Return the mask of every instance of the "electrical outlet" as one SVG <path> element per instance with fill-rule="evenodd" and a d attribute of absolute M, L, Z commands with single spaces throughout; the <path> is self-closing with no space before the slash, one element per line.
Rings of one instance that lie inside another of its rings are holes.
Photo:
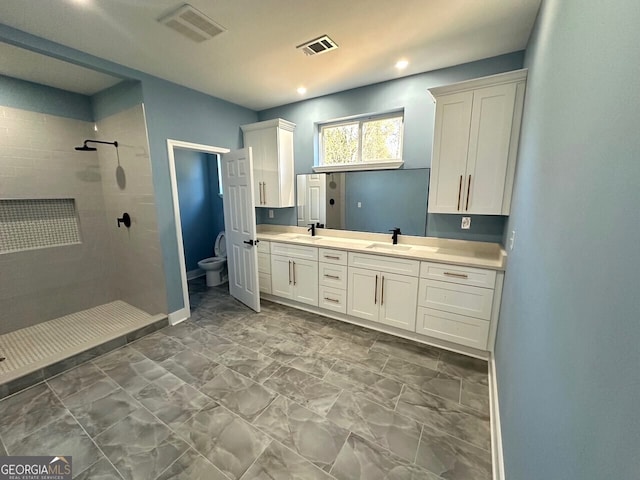
<path fill-rule="evenodd" d="M 274 217 L 274 210 L 270 209 L 268 211 L 268 217 L 271 219 L 275 218 Z"/>
<path fill-rule="evenodd" d="M 361 202 L 357 202 L 357 208 L 361 208 L 362 205 Z"/>
<path fill-rule="evenodd" d="M 516 234 L 516 230 L 512 230 L 508 243 L 509 250 L 513 250 L 514 248 Z"/>
<path fill-rule="evenodd" d="M 461 226 L 462 229 L 470 229 L 471 225 L 471 217 L 462 217 Z"/>

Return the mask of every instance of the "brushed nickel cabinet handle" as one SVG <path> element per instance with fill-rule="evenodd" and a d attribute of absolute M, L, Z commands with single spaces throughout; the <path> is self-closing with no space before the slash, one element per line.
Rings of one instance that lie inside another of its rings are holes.
<path fill-rule="evenodd" d="M 460 175 L 459 185 L 458 202 L 457 209 L 459 212 L 460 208 L 461 200 L 462 187 L 463 175 Z"/>
<path fill-rule="evenodd" d="M 263 195 L 264 203 L 262 204 L 266 205 L 267 201 L 266 200 L 266 182 L 263 182 Z"/>
<path fill-rule="evenodd" d="M 339 304 L 340 302 L 339 300 L 327 297 L 324 297 L 324 300 L 327 301 L 334 303 L 335 303 Z"/>
<path fill-rule="evenodd" d="M 340 280 L 340 277 L 339 276 L 324 274 L 324 277 L 327 278 L 338 280 Z"/>
<path fill-rule="evenodd" d="M 324 258 L 338 260 L 340 260 L 340 257 L 336 256 L 324 255 Z"/>
<path fill-rule="evenodd" d="M 465 279 L 468 279 L 468 275 L 466 274 L 462 274 L 450 272 L 443 272 L 443 275 L 453 277 Z"/>
<path fill-rule="evenodd" d="M 471 175 L 469 175 L 468 182 L 467 193 L 466 202 L 466 206 L 465 210 L 468 211 L 469 207 L 470 194 L 471 194 L 470 190 L 471 184 Z"/>
<path fill-rule="evenodd" d="M 375 281 L 374 298 L 374 304 L 377 304 L 377 299 L 378 281 L 378 275 L 376 275 Z"/>
<path fill-rule="evenodd" d="M 293 284 L 295 287 L 296 283 L 296 266 L 295 261 L 292 261 L 293 267 Z"/>
<path fill-rule="evenodd" d="M 291 277 L 291 263 L 292 263 L 289 259 L 289 284 L 293 283 L 292 282 Z"/>
<path fill-rule="evenodd" d="M 381 291 L 381 301 L 380 305 L 382 306 L 384 303 L 384 276 L 382 276 Z"/>

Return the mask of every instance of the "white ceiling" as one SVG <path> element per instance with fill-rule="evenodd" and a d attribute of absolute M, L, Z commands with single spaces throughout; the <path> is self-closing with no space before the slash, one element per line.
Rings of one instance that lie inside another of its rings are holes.
<path fill-rule="evenodd" d="M 198 45 L 156 21 L 161 16 L 183 4 L 181 0 L 1 0 L 0 5 L 0 22 L 18 29 L 250 108 L 259 110 L 399 77 L 459 64 L 525 49 L 541 0 L 324 0 L 320 1 L 286 0 L 189 0 L 190 4 L 229 30 Z M 308 58 L 295 46 L 327 33 L 339 46 L 339 50 Z M 401 57 L 410 61 L 409 67 L 401 73 L 393 65 Z M 295 90 L 304 85 L 309 91 L 303 98 Z"/>
<path fill-rule="evenodd" d="M 4 43 L 0 43 L 0 74 L 24 80 L 90 96 L 122 81 L 122 79 L 103 74 L 90 69 L 85 68 Z"/>

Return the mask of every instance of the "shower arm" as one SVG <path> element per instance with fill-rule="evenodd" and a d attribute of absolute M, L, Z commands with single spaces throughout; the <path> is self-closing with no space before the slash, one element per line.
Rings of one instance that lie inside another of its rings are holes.
<path fill-rule="evenodd" d="M 87 139 L 88 140 L 84 140 L 83 144 L 86 148 L 87 144 L 87 143 L 91 143 L 106 144 L 115 146 L 117 149 L 118 145 L 118 142 L 116 141 L 111 142 L 95 140 Z"/>

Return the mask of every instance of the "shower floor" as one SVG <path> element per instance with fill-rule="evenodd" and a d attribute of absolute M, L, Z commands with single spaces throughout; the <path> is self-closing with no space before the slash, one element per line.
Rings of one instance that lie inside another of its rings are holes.
<path fill-rule="evenodd" d="M 116 301 L 78 312 L 5 334 L 0 336 L 0 358 L 4 358 L 0 363 L 0 398 L 19 390 L 50 376 L 54 375 L 96 356 L 123 345 L 168 324 L 166 315 L 151 315 L 122 301 Z"/>

